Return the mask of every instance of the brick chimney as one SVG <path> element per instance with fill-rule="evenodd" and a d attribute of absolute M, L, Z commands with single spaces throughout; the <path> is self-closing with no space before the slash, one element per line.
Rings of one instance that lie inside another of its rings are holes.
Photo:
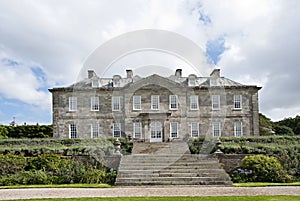
<path fill-rule="evenodd" d="M 176 69 L 175 74 L 176 77 L 182 77 L 182 69 Z"/>
<path fill-rule="evenodd" d="M 127 78 L 132 78 L 133 76 L 133 71 L 130 69 L 128 69 L 126 70 Z"/>

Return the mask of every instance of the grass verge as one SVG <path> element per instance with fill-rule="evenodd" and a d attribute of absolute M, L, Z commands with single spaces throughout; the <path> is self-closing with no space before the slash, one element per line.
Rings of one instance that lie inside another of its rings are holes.
<path fill-rule="evenodd" d="M 5 186 L 0 186 L 0 189 L 13 189 L 30 188 L 110 188 L 113 186 L 106 184 L 51 184 L 47 185 L 23 185 Z"/>
<path fill-rule="evenodd" d="M 254 201 L 252 200 L 259 201 L 283 201 L 281 200 L 288 201 L 300 201 L 300 196 L 225 196 L 223 197 L 128 197 L 106 198 L 72 198 L 50 199 L 46 199 L 14 200 L 17 201 L 87 201 L 85 200 L 94 201 L 145 201 L 143 200 L 150 201 L 170 201 L 168 200 L 177 201 Z"/>
<path fill-rule="evenodd" d="M 259 187 L 276 186 L 300 186 L 300 182 L 284 183 L 277 183 L 261 182 L 248 182 L 246 183 L 234 183 L 233 185 L 237 187 Z"/>

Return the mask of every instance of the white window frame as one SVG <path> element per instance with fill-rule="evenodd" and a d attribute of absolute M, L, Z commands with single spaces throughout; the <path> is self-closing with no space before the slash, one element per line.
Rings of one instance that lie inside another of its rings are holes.
<path fill-rule="evenodd" d="M 151 109 L 154 110 L 159 110 L 160 106 L 159 95 L 152 95 L 151 98 Z"/>
<path fill-rule="evenodd" d="M 199 110 L 199 103 L 198 96 L 196 95 L 191 95 L 190 98 L 190 110 Z"/>
<path fill-rule="evenodd" d="M 234 136 L 237 137 L 242 137 L 243 135 L 243 126 L 242 121 L 238 121 L 234 122 Z"/>
<path fill-rule="evenodd" d="M 188 81 L 188 85 L 191 86 L 195 86 L 196 84 L 196 79 L 194 78 L 189 78 Z"/>
<path fill-rule="evenodd" d="M 170 138 L 178 138 L 178 122 L 170 122 Z"/>
<path fill-rule="evenodd" d="M 220 95 L 212 95 L 211 98 L 212 106 L 212 110 L 220 110 Z"/>
<path fill-rule="evenodd" d="M 78 134 L 77 131 L 77 125 L 75 124 L 69 124 L 69 138 L 73 139 L 71 138 L 77 138 L 78 137 L 77 134 Z"/>
<path fill-rule="evenodd" d="M 197 122 L 192 122 L 191 125 L 191 137 L 195 138 L 198 137 L 199 137 L 199 123 Z"/>
<path fill-rule="evenodd" d="M 133 110 L 141 110 L 141 96 L 133 96 Z"/>
<path fill-rule="evenodd" d="M 77 111 L 77 97 L 69 97 L 69 111 Z"/>
<path fill-rule="evenodd" d="M 117 138 L 121 137 L 121 123 L 113 123 L 113 129 L 112 133 L 113 137 Z M 117 135 L 114 134 L 117 132 L 119 132 L 119 134 Z"/>
<path fill-rule="evenodd" d="M 177 110 L 178 108 L 178 96 L 176 95 L 169 95 L 169 109 L 172 110 Z"/>
<path fill-rule="evenodd" d="M 137 139 L 141 139 L 142 137 L 142 123 L 140 122 L 133 122 L 133 137 Z"/>
<path fill-rule="evenodd" d="M 235 111 L 236 110 L 241 110 L 242 108 L 242 95 L 234 95 L 234 101 L 233 102 Z M 237 107 L 238 106 L 240 107 Z"/>
<path fill-rule="evenodd" d="M 121 109 L 121 97 L 119 96 L 112 96 L 112 111 L 120 111 Z"/>
<path fill-rule="evenodd" d="M 92 79 L 92 87 L 95 88 L 96 88 L 100 86 L 99 81 L 98 79 Z"/>
<path fill-rule="evenodd" d="M 92 96 L 91 99 L 91 111 L 99 111 L 100 106 L 99 101 L 99 97 L 97 96 Z"/>
<path fill-rule="evenodd" d="M 221 137 L 221 122 L 213 122 L 212 125 L 212 135 L 215 137 Z"/>
<path fill-rule="evenodd" d="M 91 125 L 91 138 L 98 138 L 99 136 L 99 124 L 95 123 L 94 123 L 92 124 Z"/>

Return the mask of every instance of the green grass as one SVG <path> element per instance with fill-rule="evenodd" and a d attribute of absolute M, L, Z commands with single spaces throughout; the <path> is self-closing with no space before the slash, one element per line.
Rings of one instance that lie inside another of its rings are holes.
<path fill-rule="evenodd" d="M 145 201 L 143 200 L 150 201 L 171 201 L 169 200 L 176 201 L 254 201 L 252 200 L 259 201 L 283 201 L 281 200 L 288 201 L 300 201 L 300 196 L 226 196 L 224 197 L 128 197 L 106 198 L 73 198 L 49 199 L 45 199 L 15 200 L 18 201 L 87 201 L 85 200 L 94 201 Z"/>
<path fill-rule="evenodd" d="M 106 184 L 51 184 L 47 185 L 23 185 L 5 186 L 0 186 L 0 189 L 11 189 L 28 188 L 110 188 L 113 186 Z"/>
<path fill-rule="evenodd" d="M 261 182 L 248 182 L 246 183 L 234 183 L 233 185 L 237 187 L 259 187 L 276 186 L 300 186 L 300 182 L 284 183 L 277 183 Z"/>

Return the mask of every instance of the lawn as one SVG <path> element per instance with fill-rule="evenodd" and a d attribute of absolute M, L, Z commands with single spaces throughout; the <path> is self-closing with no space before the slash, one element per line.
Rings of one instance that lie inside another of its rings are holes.
<path fill-rule="evenodd" d="M 300 196 L 227 196 L 223 197 L 129 197 L 107 198 L 70 198 L 62 199 L 64 198 L 58 199 L 38 199 L 14 200 L 17 201 L 87 201 L 85 200 L 92 201 L 145 201 L 143 200 L 150 201 L 171 201 L 169 200 L 176 201 L 228 201 L 254 201 L 252 200 L 259 201 L 283 201 L 281 200 L 288 201 L 300 201 Z"/>
<path fill-rule="evenodd" d="M 0 186 L 0 189 L 13 189 L 30 188 L 110 188 L 113 186 L 106 184 L 51 184 L 47 185 L 23 185 L 5 186 Z"/>
<path fill-rule="evenodd" d="M 262 182 L 248 182 L 246 183 L 234 183 L 233 185 L 237 187 L 259 187 L 276 186 L 300 186 L 300 182 L 284 183 L 278 183 Z"/>

